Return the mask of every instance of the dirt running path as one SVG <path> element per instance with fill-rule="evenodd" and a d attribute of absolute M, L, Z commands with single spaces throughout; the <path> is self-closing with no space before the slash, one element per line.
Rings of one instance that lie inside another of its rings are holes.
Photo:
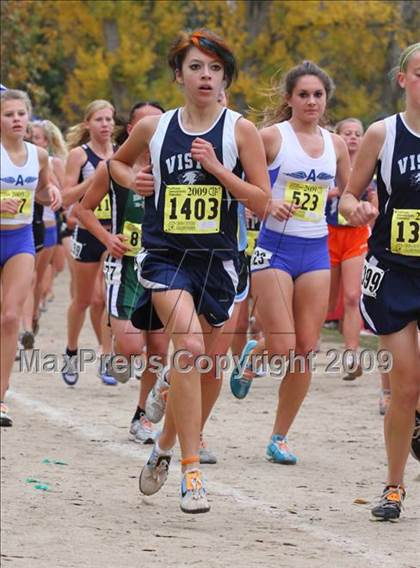
<path fill-rule="evenodd" d="M 67 388 L 58 374 L 14 374 L 8 399 L 15 427 L 2 430 L 2 566 L 21 568 L 137 568 L 198 566 L 207 568 L 236 566 L 241 567 L 351 568 L 380 567 L 413 568 L 419 565 L 420 503 L 420 464 L 409 457 L 406 479 L 408 494 L 404 516 L 399 525 L 369 522 L 369 505 L 380 490 L 386 473 L 382 434 L 382 419 L 378 413 L 379 375 L 370 374 L 349 385 L 335 375 L 324 375 L 321 355 L 311 391 L 290 436 L 290 444 L 300 458 L 297 467 L 276 466 L 263 459 L 275 406 L 278 380 L 258 379 L 246 401 L 234 401 L 226 384 L 205 436 L 219 459 L 218 465 L 204 466 L 212 509 L 211 513 L 192 518 L 180 512 L 178 498 L 180 471 L 177 459 L 161 493 L 146 499 L 138 493 L 138 474 L 151 448 L 127 441 L 128 426 L 137 401 L 138 381 L 115 387 L 102 386 L 92 366 L 75 388 Z M 43 318 L 36 346 L 44 352 L 62 353 L 65 343 L 65 311 L 68 304 L 67 279 L 64 275 L 56 283 L 56 298 Z M 81 341 L 84 347 L 96 347 L 90 325 L 86 325 Z M 48 491 L 37 490 L 32 480 L 49 487 Z M 354 504 L 355 499 L 365 500 L 366 504 Z M 63 461 L 66 465 L 42 462 Z M 330 346 L 323 342 L 323 351 Z"/>

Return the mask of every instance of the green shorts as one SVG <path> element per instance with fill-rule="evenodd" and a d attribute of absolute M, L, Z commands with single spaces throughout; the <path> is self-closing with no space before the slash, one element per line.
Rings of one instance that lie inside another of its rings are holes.
<path fill-rule="evenodd" d="M 118 259 L 108 256 L 104 264 L 104 269 L 106 288 L 106 294 L 107 310 L 109 315 L 118 319 L 125 320 L 130 320 L 133 311 L 137 304 L 139 297 L 143 294 L 144 289 L 137 279 L 137 275 L 135 261 L 135 257 L 125 255 L 122 259 Z"/>

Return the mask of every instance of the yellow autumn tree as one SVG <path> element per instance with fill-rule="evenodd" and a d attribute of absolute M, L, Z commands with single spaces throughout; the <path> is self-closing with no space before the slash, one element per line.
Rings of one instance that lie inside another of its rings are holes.
<path fill-rule="evenodd" d="M 304 59 L 311 59 L 327 70 L 337 84 L 336 94 L 331 104 L 330 115 L 334 121 L 346 115 L 356 115 L 367 121 L 396 110 L 399 96 L 388 80 L 387 73 L 396 62 L 401 48 L 417 40 L 420 27 L 420 12 L 413 1 L 272 0 L 258 1 L 218 0 L 139 1 L 91 0 L 44 0 L 22 1 L 3 0 L 2 4 L 2 82 L 9 86 L 27 89 L 34 100 L 38 112 L 52 117 L 62 124 L 79 120 L 87 103 L 96 98 L 107 98 L 113 101 L 119 111 L 125 113 L 137 100 L 157 100 L 167 108 L 180 104 L 183 95 L 172 79 L 165 60 L 169 47 L 179 30 L 205 27 L 220 33 L 232 47 L 238 59 L 239 77 L 231 88 L 231 105 L 243 112 L 264 107 L 266 103 L 265 92 L 273 83 L 278 84 L 283 72 Z"/>

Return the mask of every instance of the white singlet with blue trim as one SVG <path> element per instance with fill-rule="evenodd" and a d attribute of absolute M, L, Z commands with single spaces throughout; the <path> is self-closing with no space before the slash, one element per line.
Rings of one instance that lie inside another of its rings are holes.
<path fill-rule="evenodd" d="M 269 168 L 273 199 L 279 199 L 290 203 L 294 202 L 300 206 L 293 217 L 285 221 L 280 221 L 269 215 L 264 224 L 264 228 L 283 234 L 307 238 L 319 238 L 328 234 L 328 230 L 325 215 L 325 205 L 329 188 L 333 186 L 336 173 L 336 165 L 337 159 L 331 134 L 327 130 L 320 128 L 324 143 L 324 150 L 321 156 L 317 158 L 310 157 L 303 149 L 289 121 L 276 124 L 282 138 L 282 142 L 279 152 Z"/>
<path fill-rule="evenodd" d="M 38 155 L 37 147 L 30 143 L 24 142 L 26 148 L 27 158 L 25 164 L 21 166 L 15 165 L 10 158 L 5 148 L 1 145 L 0 199 L 16 197 L 20 200 L 19 208 L 17 214 L 1 213 L 0 223 L 6 225 L 12 225 L 31 224 L 33 219 L 34 203 L 34 197 L 38 182 L 40 169 Z"/>

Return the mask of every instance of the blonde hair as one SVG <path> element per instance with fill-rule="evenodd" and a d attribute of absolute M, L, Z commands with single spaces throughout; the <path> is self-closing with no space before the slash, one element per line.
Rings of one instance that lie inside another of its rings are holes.
<path fill-rule="evenodd" d="M 75 125 L 68 130 L 66 138 L 67 146 L 69 150 L 81 145 L 89 141 L 90 137 L 88 129 L 86 127 L 85 122 L 89 121 L 93 114 L 98 111 L 109 108 L 113 111 L 113 116 L 115 116 L 115 109 L 109 101 L 100 99 L 92 101 L 85 109 L 83 122 Z"/>
<path fill-rule="evenodd" d="M 304 76 L 308 75 L 317 76 L 325 88 L 327 103 L 331 98 L 335 89 L 335 84 L 329 75 L 317 65 L 311 61 L 306 60 L 294 67 L 287 72 L 279 86 L 273 86 L 268 93 L 270 101 L 269 105 L 265 108 L 262 114 L 262 118 L 261 127 L 266 127 L 281 122 L 289 120 L 292 115 L 292 111 L 284 95 L 284 101 L 279 105 L 277 100 L 279 92 L 290 97 L 299 79 Z M 326 124 L 326 119 L 322 119 L 322 124 Z"/>
<path fill-rule="evenodd" d="M 36 120 L 31 123 L 31 128 L 36 127 L 41 128 L 48 143 L 48 151 L 51 156 L 58 157 L 65 161 L 67 154 L 67 150 L 63 135 L 58 127 L 54 123 L 49 120 Z"/>
<path fill-rule="evenodd" d="M 25 91 L 13 89 L 8 89 L 1 92 L 0 97 L 1 104 L 7 101 L 12 100 L 18 100 L 23 101 L 27 109 L 28 115 L 30 118 L 32 114 L 32 105 L 30 99 L 28 95 Z"/>
<path fill-rule="evenodd" d="M 350 122 L 358 124 L 361 128 L 364 133 L 364 129 L 363 124 L 360 119 L 352 117 L 351 117 L 338 121 L 335 127 L 335 133 L 340 134 L 340 132 L 344 125 L 345 124 Z"/>
<path fill-rule="evenodd" d="M 398 73 L 406 73 L 409 62 L 416 51 L 420 50 L 420 42 L 410 45 L 405 49 L 401 53 L 398 61 L 398 65 L 396 66 L 390 71 L 389 76 L 392 82 L 397 83 Z"/>

